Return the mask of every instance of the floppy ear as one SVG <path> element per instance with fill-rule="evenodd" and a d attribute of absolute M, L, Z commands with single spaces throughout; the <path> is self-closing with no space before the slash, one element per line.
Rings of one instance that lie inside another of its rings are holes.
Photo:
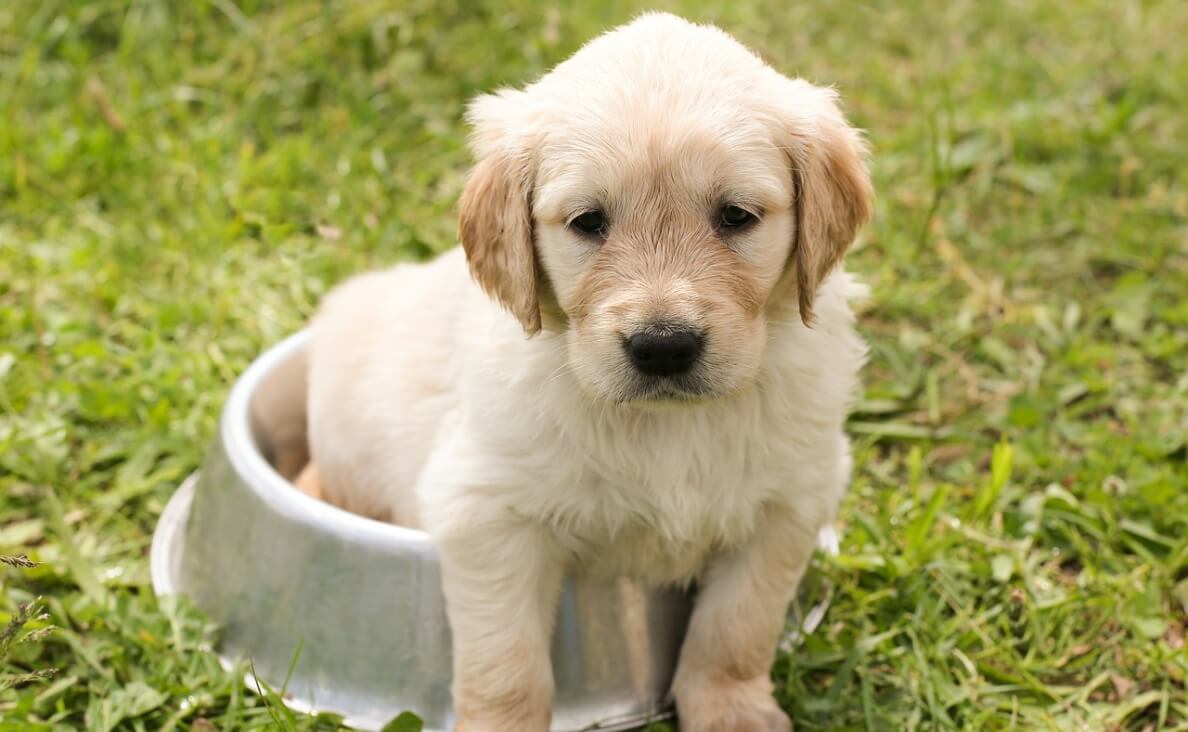
<path fill-rule="evenodd" d="M 470 107 L 469 119 L 476 126 L 470 142 L 478 159 L 460 198 L 459 237 L 466 254 L 472 276 L 485 291 L 518 319 L 527 334 L 533 335 L 541 330 L 540 300 L 538 286 L 539 278 L 534 250 L 531 208 L 531 169 L 526 154 L 515 147 L 509 114 L 520 92 L 505 92 L 478 98 Z"/>
<path fill-rule="evenodd" d="M 856 236 L 858 229 L 870 219 L 873 202 L 873 189 L 865 161 L 867 146 L 860 132 L 848 124 L 837 103 L 837 95 L 833 90 L 820 88 L 796 79 L 792 101 L 795 106 L 792 123 L 793 144 L 789 146 L 795 192 L 796 232 L 792 255 L 795 264 L 800 315 L 805 325 L 811 325 L 813 318 L 812 306 L 816 288 L 839 263 Z"/>

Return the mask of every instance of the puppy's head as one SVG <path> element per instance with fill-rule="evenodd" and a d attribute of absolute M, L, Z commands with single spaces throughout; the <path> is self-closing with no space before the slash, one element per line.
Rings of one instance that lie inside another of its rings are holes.
<path fill-rule="evenodd" d="M 474 278 L 533 334 L 544 328 L 565 332 L 571 367 L 586 391 L 619 402 L 693 398 L 727 393 L 755 379 L 763 357 L 768 317 L 797 317 L 811 325 L 814 290 L 839 261 L 870 213 L 872 195 L 861 136 L 844 119 L 832 91 L 782 76 L 722 31 L 664 15 L 646 15 L 595 40 L 530 87 L 480 97 L 469 107 L 477 163 L 460 202 L 460 235 Z"/>

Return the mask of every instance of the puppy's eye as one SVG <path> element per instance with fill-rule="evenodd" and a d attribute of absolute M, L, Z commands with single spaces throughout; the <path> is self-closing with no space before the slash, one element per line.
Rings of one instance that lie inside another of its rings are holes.
<path fill-rule="evenodd" d="M 570 227 L 585 235 L 601 237 L 605 235 L 607 224 L 605 216 L 600 210 L 591 210 L 578 215 L 569 222 Z"/>
<path fill-rule="evenodd" d="M 732 205 L 726 205 L 721 209 L 719 223 L 722 228 L 731 229 L 740 229 L 749 226 L 758 220 L 756 216 L 750 212 L 738 206 Z"/>

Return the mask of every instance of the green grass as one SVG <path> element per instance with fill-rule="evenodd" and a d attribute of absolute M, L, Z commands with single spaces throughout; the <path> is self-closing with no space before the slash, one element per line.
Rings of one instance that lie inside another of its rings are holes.
<path fill-rule="evenodd" d="M 1066 2 L 691 2 L 658 4 L 722 24 L 786 71 L 841 88 L 854 120 L 871 132 L 879 212 L 848 262 L 875 288 L 862 325 L 874 348 L 865 397 L 852 422 L 859 466 L 844 516 L 843 555 L 821 565 L 838 589 L 823 628 L 774 670 L 780 697 L 801 729 L 1188 730 L 1188 367 L 1188 5 L 1179 0 Z M 148 586 L 147 548 L 155 521 L 176 484 L 198 465 L 233 377 L 264 347 L 299 327 L 331 284 L 351 273 L 453 246 L 455 204 L 467 165 L 460 111 L 472 93 L 533 78 L 590 36 L 638 11 L 624 2 L 545 10 L 535 2 L 240 0 L 8 0 L 0 4 L 0 555 L 26 554 L 40 566 L 0 566 L 0 654 L 0 729 L 334 729 L 335 720 L 297 717 L 249 692 L 208 653 L 215 632 L 190 608 L 157 603 Z"/>

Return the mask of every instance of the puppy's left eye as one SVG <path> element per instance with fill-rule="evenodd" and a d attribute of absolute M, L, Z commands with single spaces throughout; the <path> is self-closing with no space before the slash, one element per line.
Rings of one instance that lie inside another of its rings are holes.
<path fill-rule="evenodd" d="M 721 209 L 719 217 L 719 224 L 722 228 L 731 229 L 740 229 L 749 226 L 758 220 L 757 216 L 749 211 L 738 206 L 732 205 L 726 205 Z"/>

